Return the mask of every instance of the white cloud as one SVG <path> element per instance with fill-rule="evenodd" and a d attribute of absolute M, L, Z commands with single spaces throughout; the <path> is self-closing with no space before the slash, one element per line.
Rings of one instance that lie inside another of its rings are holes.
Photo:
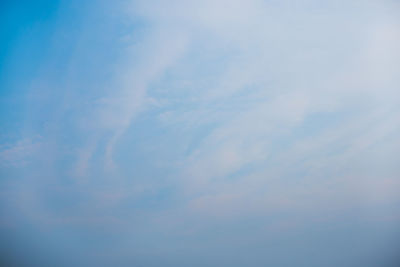
<path fill-rule="evenodd" d="M 0 163 L 2 167 L 21 167 L 29 163 L 38 152 L 41 146 L 42 145 L 40 141 L 36 140 L 37 139 L 24 139 L 20 140 L 13 144 L 2 144 L 0 147 Z"/>
<path fill-rule="evenodd" d="M 311 174 L 315 190 L 329 191 L 322 177 L 326 172 L 333 183 L 337 179 L 351 187 L 352 181 L 341 180 L 342 172 L 352 172 L 359 184 L 365 175 L 356 170 L 347 170 L 353 162 L 368 162 L 360 155 L 370 147 L 390 138 L 398 132 L 398 105 L 399 63 L 398 52 L 395 48 L 398 41 L 398 19 L 392 16 L 385 8 L 377 7 L 372 2 L 324 5 L 309 0 L 305 5 L 273 4 L 261 1 L 215 1 L 196 3 L 174 1 L 168 5 L 140 2 L 137 13 L 156 24 L 180 28 L 196 41 L 196 45 L 189 46 L 188 50 L 199 66 L 197 70 L 199 78 L 185 84 L 189 97 L 183 98 L 190 103 L 181 109 L 171 109 L 161 115 L 163 123 L 185 128 L 187 133 L 194 132 L 210 123 L 216 124 L 181 163 L 182 169 L 180 181 L 186 194 L 202 201 L 220 200 L 224 196 L 232 196 L 229 177 L 247 166 L 255 165 L 269 176 L 297 179 L 291 173 L 301 172 L 309 173 L 298 182 L 306 185 Z M 328 124 L 317 131 L 309 130 L 310 137 L 297 137 L 294 131 L 315 115 L 328 117 L 337 114 L 339 124 Z M 222 63 L 218 61 L 218 54 L 205 55 L 210 61 L 198 59 L 192 54 L 219 51 L 224 57 Z M 251 183 L 245 174 L 234 179 L 242 180 L 240 190 L 246 191 L 244 198 L 252 196 L 253 192 L 245 190 L 247 183 Z M 215 76 L 202 76 L 205 67 L 214 67 L 217 63 Z M 188 75 L 183 70 L 188 65 L 172 66 L 176 74 Z M 275 149 L 275 143 L 288 141 L 288 148 Z M 172 94 L 179 83 L 166 82 Z M 390 149 L 382 153 L 387 157 L 396 157 Z M 270 186 L 270 180 L 266 179 L 257 186 Z M 208 197 L 220 189 L 221 196 Z M 199 43 L 209 49 L 200 50 Z M 207 86 L 198 87 L 199 80 Z M 271 162 L 276 164 L 270 174 Z M 234 206 L 234 202 L 222 201 Z M 340 195 L 341 188 L 334 193 Z M 344 5 L 347 11 L 340 10 Z M 262 163 L 269 167 L 261 168 Z M 209 79 L 208 83 L 200 79 Z M 296 191 L 290 191 L 296 197 Z M 224 205 L 221 211 L 229 207 Z"/>
<path fill-rule="evenodd" d="M 141 188 L 151 177 L 136 172 L 121 174 L 118 164 L 132 164 L 138 170 L 141 166 L 129 152 L 121 152 L 125 135 L 153 130 L 136 128 L 135 120 L 147 114 L 167 136 L 155 135 L 155 140 L 145 139 L 145 146 L 160 144 L 166 140 L 163 149 L 176 150 L 176 158 L 161 158 L 168 171 L 163 178 L 168 185 L 178 188 L 175 197 L 182 200 L 179 205 L 160 212 L 165 220 L 173 221 L 175 213 L 180 213 L 182 221 L 194 219 L 197 212 L 212 216 L 236 216 L 243 213 L 256 215 L 279 210 L 320 210 L 330 205 L 332 209 L 339 209 L 347 205 L 358 205 L 351 196 L 356 186 L 366 182 L 365 196 L 379 194 L 384 199 L 390 185 L 397 183 L 394 174 L 399 171 L 394 159 L 389 160 L 389 169 L 384 178 L 378 179 L 384 165 L 368 166 L 374 159 L 373 153 L 378 151 L 383 159 L 397 157 L 391 146 L 399 146 L 392 136 L 398 135 L 399 94 L 397 89 L 399 84 L 399 20 L 389 12 L 370 1 L 337 2 L 333 3 L 252 0 L 248 1 L 181 1 L 134 1 L 126 12 L 139 24 L 124 41 L 130 43 L 115 71 L 114 79 L 103 95 L 90 103 L 90 115 L 77 118 L 78 132 L 85 137 L 82 145 L 76 145 L 77 160 L 74 171 L 78 177 L 96 177 L 85 184 L 91 185 L 109 175 L 113 187 L 103 190 L 86 188 L 91 199 L 82 209 L 96 209 L 95 218 L 109 218 L 107 211 L 96 208 L 99 202 L 108 208 L 115 207 L 137 193 L 133 190 L 121 191 L 125 186 Z M 27 142 L 2 151 L 1 158 L 12 159 L 24 158 L 35 145 Z M 114 158 L 118 153 L 130 163 L 115 162 Z M 368 176 L 360 167 L 372 168 Z M 79 222 L 79 216 L 64 219 Z M 152 194 L 150 190 L 144 190 L 143 194 Z M 122 217 L 129 221 L 131 214 Z M 156 164 L 145 162 L 156 169 Z"/>

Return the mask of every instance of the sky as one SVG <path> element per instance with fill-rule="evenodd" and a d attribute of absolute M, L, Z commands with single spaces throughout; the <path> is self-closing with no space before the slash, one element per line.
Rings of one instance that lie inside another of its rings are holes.
<path fill-rule="evenodd" d="M 400 18 L 400 3 L 395 0 L 353 0 L 349 1 L 285 0 L 123 0 L 107 1 L 28 0 L 0 2 L 0 266 L 47 266 L 184 267 L 242 266 L 307 267 L 396 267 L 400 262 Z"/>

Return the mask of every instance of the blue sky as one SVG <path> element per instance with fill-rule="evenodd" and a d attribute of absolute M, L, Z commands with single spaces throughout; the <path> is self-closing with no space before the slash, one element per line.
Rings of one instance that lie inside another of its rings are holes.
<path fill-rule="evenodd" d="M 0 240 L 1 260 L 11 266 L 305 266 L 398 266 L 400 245 L 400 92 L 400 5 L 395 1 L 302 1 L 226 0 L 184 1 L 180 0 L 40 1 L 3 1 L 0 5 Z"/>

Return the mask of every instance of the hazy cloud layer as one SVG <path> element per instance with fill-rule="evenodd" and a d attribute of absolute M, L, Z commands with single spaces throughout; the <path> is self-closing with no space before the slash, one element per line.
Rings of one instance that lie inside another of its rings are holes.
<path fill-rule="evenodd" d="M 37 74 L 26 78 L 29 89 L 23 92 L 24 127 L 16 130 L 22 138 L 2 143 L 0 154 L 2 176 L 6 177 L 1 183 L 1 232 L 9 231 L 8 239 L 26 243 L 11 249 L 16 255 L 34 248 L 38 264 L 64 261 L 66 266 L 267 266 L 373 266 L 396 263 L 395 251 L 399 249 L 400 164 L 398 154 L 400 147 L 400 34 L 399 5 L 394 1 L 298 1 L 225 0 L 173 1 L 120 1 L 102 4 L 98 7 L 85 6 L 75 20 L 68 14 L 76 4 L 60 4 L 48 51 Z M 72 44 L 70 51 L 62 45 L 65 38 Z M 44 254 L 49 248 L 55 255 L 47 258 Z M 69 20 L 78 21 L 76 28 L 68 25 Z M 72 260 L 65 256 L 65 250 L 73 255 Z"/>

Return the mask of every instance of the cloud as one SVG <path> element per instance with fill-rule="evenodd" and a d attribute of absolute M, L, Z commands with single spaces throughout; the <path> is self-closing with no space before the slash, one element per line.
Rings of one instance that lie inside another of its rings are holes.
<path fill-rule="evenodd" d="M 20 140 L 13 144 L 2 144 L 0 147 L 0 161 L 3 168 L 11 167 L 15 168 L 24 166 L 25 165 L 32 161 L 33 157 L 37 154 L 39 150 L 42 145 L 40 141 L 36 139 L 24 139 Z"/>
<path fill-rule="evenodd" d="M 47 112 L 58 114 L 47 123 L 43 132 L 50 155 L 40 153 L 41 143 L 27 139 L 2 148 L 0 159 L 7 164 L 20 164 L 34 157 L 51 159 L 20 174 L 25 177 L 12 185 L 18 199 L 8 204 L 25 221 L 33 221 L 38 228 L 70 229 L 76 239 L 92 225 L 99 225 L 101 234 L 93 230 L 93 236 L 112 235 L 115 255 L 123 254 L 123 260 L 133 249 L 147 260 L 156 254 L 168 258 L 173 250 L 197 257 L 212 244 L 225 245 L 233 250 L 241 248 L 243 239 L 254 249 L 276 234 L 306 232 L 313 236 L 315 227 L 329 228 L 327 235 L 343 234 L 339 228 L 359 220 L 375 225 L 398 221 L 395 205 L 400 201 L 396 187 L 399 183 L 398 157 L 400 124 L 399 69 L 399 21 L 389 0 L 379 4 L 374 1 L 339 1 L 328 3 L 310 0 L 298 2 L 286 1 L 237 0 L 173 1 L 128 1 L 121 4 L 121 38 L 112 43 L 120 53 L 113 60 L 107 78 L 100 77 L 85 88 L 82 78 L 54 88 L 68 89 L 73 97 L 65 99 L 62 108 L 52 104 Z M 287 244 L 276 251 L 287 257 Z M 305 238 L 292 237 L 290 243 L 300 243 Z M 73 63 L 70 68 L 77 72 L 84 68 Z M 235 240 L 231 245 L 217 239 Z M 320 242 L 331 244 L 328 236 Z M 100 73 L 103 66 L 92 66 Z M 113 236 L 116 232 L 124 232 L 123 236 Z M 349 233 L 357 227 L 349 226 Z M 319 251 L 319 243 L 312 246 Z"/>
<path fill-rule="evenodd" d="M 143 31 L 129 39 L 133 44 L 125 49 L 125 56 L 115 74 L 112 88 L 95 102 L 93 112 L 86 120 L 89 126 L 87 130 L 92 140 L 79 150 L 77 169 L 81 176 L 87 176 L 90 164 L 104 163 L 105 169 L 114 170 L 112 177 L 120 176 L 118 169 L 126 167 L 126 163 L 114 161 L 114 156 L 129 158 L 130 153 L 120 154 L 127 136 L 147 130 L 134 126 L 141 116 L 150 116 L 177 147 L 163 145 L 164 150 L 176 150 L 177 156 L 169 163 L 172 174 L 169 182 L 181 189 L 185 203 L 197 202 L 201 199 L 222 199 L 216 196 L 240 195 L 244 198 L 249 197 L 256 188 L 271 185 L 271 179 L 281 188 L 276 177 L 292 180 L 297 179 L 306 186 L 312 179 L 315 190 L 329 190 L 320 177 L 327 174 L 334 180 L 341 180 L 349 162 L 364 164 L 370 160 L 359 154 L 382 142 L 389 142 L 398 131 L 396 116 L 398 112 L 398 54 L 395 48 L 398 41 L 398 20 L 382 5 L 373 10 L 374 3 L 318 4 L 315 0 L 297 4 L 255 1 L 205 1 L 199 2 L 173 1 L 168 3 L 136 1 L 126 11 L 128 15 L 143 22 Z M 228 192 L 230 184 L 236 184 L 247 193 Z M 253 173 L 267 178 L 257 180 L 257 186 L 250 186 Z M 173 131 L 184 137 L 180 142 L 170 135 Z M 384 157 L 392 157 L 393 150 L 380 151 Z M 363 177 L 363 173 L 354 168 L 354 176 Z M 229 201 L 224 201 L 221 210 L 228 208 Z M 295 199 L 299 196 L 295 191 L 289 190 Z M 146 146 L 155 145 L 146 139 Z M 101 159 L 94 160 L 97 152 Z M 346 6 L 346 13 L 341 7 Z"/>

